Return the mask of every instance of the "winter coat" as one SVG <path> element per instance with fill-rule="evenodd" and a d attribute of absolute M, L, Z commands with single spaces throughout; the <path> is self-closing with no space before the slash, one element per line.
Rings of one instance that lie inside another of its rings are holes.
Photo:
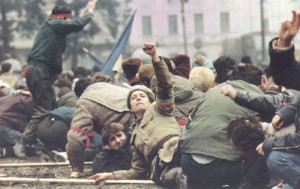
<path fill-rule="evenodd" d="M 54 19 L 49 17 L 43 22 L 39 31 L 36 37 L 32 48 L 28 56 L 27 61 L 29 65 L 35 65 L 45 67 L 49 69 L 54 74 L 60 74 L 62 70 L 62 53 L 64 52 L 66 45 L 66 36 L 74 32 L 77 32 L 83 29 L 83 27 L 91 21 L 93 17 L 93 13 L 86 13 L 82 15 L 77 17 L 76 17 L 71 20 Z"/>
<path fill-rule="evenodd" d="M 129 89 L 102 82 L 98 82 L 89 86 L 80 97 L 76 105 L 76 109 L 71 124 L 71 128 L 68 134 L 68 143 L 66 149 L 73 172 L 82 172 L 84 167 L 84 151 L 86 146 L 89 147 L 91 134 L 93 130 L 99 134 L 101 134 L 103 127 L 110 124 L 110 123 L 115 122 L 122 124 L 127 129 L 129 128 L 132 115 L 128 109 L 126 103 L 126 99 Z"/>
<path fill-rule="evenodd" d="M 7 127 L 21 132 L 22 133 L 26 127 L 31 118 L 33 110 L 33 106 L 32 97 L 30 96 L 19 93 L 16 94 L 3 97 L 0 98 L 0 125 L 6 126 Z"/>
<path fill-rule="evenodd" d="M 294 53 L 295 53 L 295 49 L 294 45 L 290 48 L 286 50 L 274 50 L 272 45 L 273 41 L 278 39 L 279 38 L 275 38 L 269 43 L 270 65 L 271 74 L 274 81 L 277 85 L 283 86 L 290 89 L 300 90 L 300 63 L 296 61 Z"/>
<path fill-rule="evenodd" d="M 133 153 L 132 164 L 132 168 L 129 170 L 122 170 L 113 172 L 115 179 L 146 179 L 153 178 L 153 159 L 158 155 L 161 160 L 165 162 L 169 162 L 173 159 L 173 155 L 178 143 L 180 135 L 180 130 L 174 116 L 174 93 L 170 76 L 167 66 L 162 59 L 160 62 L 153 62 L 155 73 L 157 80 L 156 101 L 149 106 L 142 118 L 134 128 L 132 134 L 131 141 L 130 141 Z"/>
<path fill-rule="evenodd" d="M 216 158 L 232 161 L 238 160 L 240 157 L 232 147 L 227 137 L 227 128 L 229 121 L 239 116 L 246 116 L 254 114 L 255 112 L 238 105 L 233 101 L 220 93 L 220 88 L 226 84 L 229 84 L 237 90 L 244 90 L 262 94 L 262 91 L 256 86 L 240 80 L 233 81 L 227 81 L 212 88 L 205 93 L 201 103 L 195 108 L 191 115 L 191 119 L 187 124 L 185 133 L 182 138 L 182 151 L 185 153 L 210 156 Z"/>

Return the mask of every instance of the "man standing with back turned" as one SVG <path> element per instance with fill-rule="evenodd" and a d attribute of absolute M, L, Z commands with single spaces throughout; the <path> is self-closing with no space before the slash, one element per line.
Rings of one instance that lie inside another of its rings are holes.
<path fill-rule="evenodd" d="M 26 158 L 25 149 L 25 145 L 35 143 L 37 127 L 37 125 L 43 118 L 46 113 L 56 108 L 57 106 L 53 84 L 57 75 L 61 73 L 62 69 L 62 55 L 66 46 L 66 36 L 74 32 L 78 32 L 79 31 L 92 20 L 95 7 L 97 0 L 90 0 L 82 12 L 78 17 L 72 18 L 72 14 L 70 9 L 65 7 L 57 6 L 53 9 L 51 14 L 42 24 L 27 59 L 28 65 L 26 75 L 26 81 L 32 95 L 34 104 L 32 117 L 25 129 L 21 139 L 14 147 L 15 154 L 20 158 Z"/>

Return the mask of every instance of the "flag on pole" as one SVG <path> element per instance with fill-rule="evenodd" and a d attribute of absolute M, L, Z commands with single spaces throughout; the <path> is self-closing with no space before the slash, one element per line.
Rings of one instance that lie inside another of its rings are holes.
<path fill-rule="evenodd" d="M 124 53 L 126 46 L 128 40 L 131 32 L 133 22 L 136 11 L 134 11 L 134 13 L 130 16 L 129 20 L 124 29 L 116 44 L 113 49 L 108 58 L 105 62 L 105 64 L 106 65 L 102 66 L 101 73 L 108 75 L 112 77 L 114 76 L 113 68 L 119 57 L 121 55 Z"/>
<path fill-rule="evenodd" d="M 103 67 L 104 65 L 105 64 L 103 60 L 97 57 L 91 53 L 88 49 L 84 48 L 83 49 L 83 50 L 89 58 L 96 66 L 100 71 Z"/>

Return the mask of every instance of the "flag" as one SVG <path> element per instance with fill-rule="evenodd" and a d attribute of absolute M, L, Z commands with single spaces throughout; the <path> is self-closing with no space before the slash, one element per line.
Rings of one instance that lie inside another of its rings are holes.
<path fill-rule="evenodd" d="M 108 75 L 112 77 L 114 76 L 113 68 L 119 57 L 121 55 L 124 53 L 126 45 L 130 35 L 134 18 L 136 11 L 134 11 L 134 13 L 130 16 L 129 20 L 124 29 L 116 44 L 113 49 L 108 58 L 105 62 L 105 64 L 102 68 L 101 73 Z"/>
<path fill-rule="evenodd" d="M 88 51 L 88 49 L 84 48 L 83 49 L 83 50 L 89 58 L 96 66 L 100 71 L 102 69 L 104 64 L 105 64 L 103 60 L 97 57 Z"/>

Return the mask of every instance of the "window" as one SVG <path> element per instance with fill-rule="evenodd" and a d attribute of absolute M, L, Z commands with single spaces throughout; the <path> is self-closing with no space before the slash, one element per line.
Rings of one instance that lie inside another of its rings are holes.
<path fill-rule="evenodd" d="M 169 25 L 169 34 L 177 34 L 178 32 L 177 19 L 177 15 L 170 15 L 169 17 L 168 15 Z"/>
<path fill-rule="evenodd" d="M 146 36 L 151 36 L 152 34 L 152 29 L 151 20 L 151 16 L 144 16 L 142 17 L 143 31 L 143 35 Z"/>
<path fill-rule="evenodd" d="M 203 33 L 204 31 L 204 25 L 203 18 L 203 14 L 195 14 L 194 16 L 195 28 L 195 32 L 196 34 Z"/>
<path fill-rule="evenodd" d="M 220 15 L 220 22 L 221 28 L 221 32 L 228 33 L 230 31 L 229 20 L 229 13 L 227 12 L 222 12 Z"/>

